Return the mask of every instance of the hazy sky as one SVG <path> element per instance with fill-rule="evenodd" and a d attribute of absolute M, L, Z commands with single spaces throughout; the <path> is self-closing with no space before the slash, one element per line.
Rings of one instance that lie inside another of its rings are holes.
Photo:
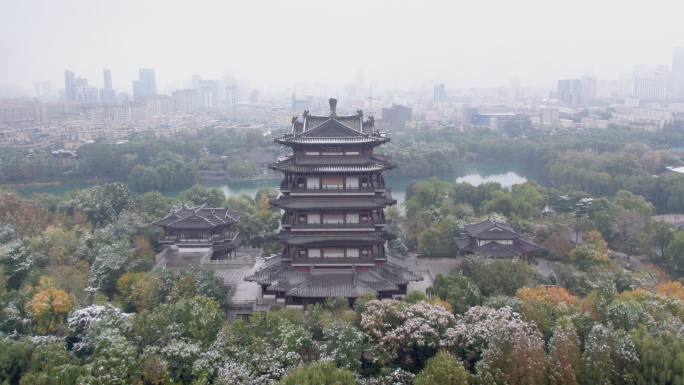
<path fill-rule="evenodd" d="M 446 0 L 394 1 L 368 0 L 209 1 L 193 0 L 0 0 L 0 85 L 14 84 L 31 91 L 35 81 L 51 81 L 56 88 L 63 88 L 63 69 L 68 68 L 85 77 L 95 86 L 102 87 L 102 68 L 112 68 L 115 89 L 128 92 L 140 66 L 156 68 L 158 87 L 162 90 L 175 82 L 179 85 L 194 74 L 209 78 L 221 78 L 226 67 L 258 87 L 289 87 L 301 80 L 337 85 L 353 81 L 359 74 L 380 87 L 405 87 L 439 81 L 451 87 L 489 86 L 508 83 L 515 78 L 523 84 L 553 84 L 557 78 L 591 74 L 601 77 L 611 77 L 630 71 L 634 64 L 670 64 L 673 46 L 684 45 L 684 0 Z"/>

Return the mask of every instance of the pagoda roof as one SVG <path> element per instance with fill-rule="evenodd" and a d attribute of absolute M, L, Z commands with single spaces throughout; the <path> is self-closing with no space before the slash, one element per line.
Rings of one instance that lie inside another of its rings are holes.
<path fill-rule="evenodd" d="M 179 229 L 210 229 L 220 226 L 234 224 L 239 220 L 240 216 L 239 212 L 225 208 L 214 208 L 202 206 L 192 208 L 183 206 L 173 210 L 163 218 L 153 223 L 164 228 Z"/>
<path fill-rule="evenodd" d="M 281 196 L 271 202 L 274 206 L 286 209 L 364 209 L 370 209 L 383 208 L 390 205 L 396 204 L 396 200 L 380 196 L 358 197 L 349 198 L 347 197 L 297 197 Z"/>
<path fill-rule="evenodd" d="M 482 233 L 489 232 L 487 233 L 492 234 L 492 231 L 503 230 L 507 232 L 517 234 L 510 226 L 504 223 L 493 221 L 491 219 L 487 219 L 483 221 L 475 224 L 466 224 L 464 227 L 465 232 L 469 235 L 474 237 L 478 237 Z"/>
<path fill-rule="evenodd" d="M 290 134 L 286 134 L 276 138 L 276 142 L 284 144 L 301 144 L 306 145 L 311 144 L 315 145 L 328 144 L 338 144 L 342 145 L 349 144 L 381 144 L 389 141 L 389 138 L 385 134 L 380 134 L 372 136 L 352 137 L 296 137 Z"/>
<path fill-rule="evenodd" d="M 293 117 L 291 132 L 276 138 L 277 142 L 284 144 L 337 144 L 341 145 L 348 144 L 379 144 L 389 141 L 388 137 L 375 129 L 374 119 L 370 117 L 365 121 L 361 109 L 355 115 L 337 116 L 336 111 L 336 102 L 331 100 L 331 111 L 329 116 L 321 116 L 311 115 L 305 110 L 301 122 L 298 117 Z"/>
<path fill-rule="evenodd" d="M 287 244 L 298 246 L 308 245 L 325 246 L 369 246 L 384 242 L 386 240 L 395 238 L 394 235 L 384 231 L 373 232 L 358 234 L 346 234 L 337 232 L 329 234 L 314 234 L 308 235 L 296 234 L 296 235 L 286 232 L 277 234 L 275 238 Z"/>
<path fill-rule="evenodd" d="M 376 172 L 394 168 L 396 165 L 383 158 L 375 156 L 364 158 L 360 156 L 348 158 L 344 156 L 326 156 L 319 160 L 309 159 L 303 162 L 300 160 L 295 160 L 294 156 L 288 156 L 288 157 L 273 164 L 269 167 L 276 171 L 303 173 L 329 173 L 352 172 Z"/>
<path fill-rule="evenodd" d="M 255 281 L 263 285 L 268 285 L 267 290 L 273 291 L 284 292 L 286 296 L 309 298 L 321 298 L 336 297 L 355 298 L 365 294 L 377 294 L 383 291 L 398 291 L 398 285 L 405 285 L 412 281 L 419 281 L 423 278 L 411 272 L 404 267 L 390 262 L 386 262 L 378 266 L 359 268 L 355 266 L 330 268 L 311 268 L 307 271 L 298 270 L 283 262 L 281 258 L 277 257 L 268 264 L 246 277 L 246 281 Z"/>

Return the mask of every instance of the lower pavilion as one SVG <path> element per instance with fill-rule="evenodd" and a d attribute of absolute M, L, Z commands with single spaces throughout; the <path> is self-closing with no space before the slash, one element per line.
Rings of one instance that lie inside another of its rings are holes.
<path fill-rule="evenodd" d="M 241 215 L 237 212 L 226 208 L 213 208 L 203 205 L 198 207 L 183 207 L 172 210 L 168 215 L 153 223 L 162 228 L 165 233 L 158 242 L 168 247 L 173 246 L 179 249 L 195 250 L 200 249 L 210 249 L 212 260 L 221 260 L 233 257 L 239 244 L 239 233 L 234 227 Z"/>

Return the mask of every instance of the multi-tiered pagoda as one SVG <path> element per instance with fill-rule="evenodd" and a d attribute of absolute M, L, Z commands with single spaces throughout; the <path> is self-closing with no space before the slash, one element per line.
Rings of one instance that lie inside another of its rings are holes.
<path fill-rule="evenodd" d="M 336 111 L 336 99 L 330 99 L 330 116 L 314 116 L 305 111 L 301 120 L 293 118 L 290 132 L 277 138 L 276 142 L 292 148 L 292 154 L 276 162 L 270 167 L 284 174 L 280 196 L 270 203 L 283 210 L 280 232 L 276 236 L 284 245 L 283 253 L 269 261 L 246 280 L 258 282 L 261 286 L 263 295 L 274 297 L 288 305 L 305 305 L 318 302 L 331 297 L 345 297 L 352 303 L 356 297 L 369 293 L 384 298 L 405 294 L 409 282 L 423 279 L 403 266 L 403 260 L 388 255 L 385 242 L 395 237 L 386 230 L 384 208 L 395 203 L 382 175 L 383 171 L 393 168 L 394 164 L 373 153 L 373 148 L 389 141 L 387 135 L 376 130 L 372 116 L 365 120 L 361 111 L 349 116 L 337 116 Z"/>

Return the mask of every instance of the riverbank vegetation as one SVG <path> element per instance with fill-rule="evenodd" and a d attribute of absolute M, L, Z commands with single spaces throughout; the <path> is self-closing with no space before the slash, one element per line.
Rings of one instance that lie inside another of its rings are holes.
<path fill-rule="evenodd" d="M 596 196 L 610 196 L 623 189 L 643 196 L 653 203 L 658 213 L 684 212 L 684 177 L 665 174 L 667 166 L 682 165 L 682 153 L 671 148 L 684 142 L 684 131 L 673 129 L 650 131 L 612 127 L 604 129 L 574 129 L 552 128 L 545 130 L 526 129 L 500 132 L 482 129 L 459 132 L 451 128 L 401 129 L 391 131 L 392 141 L 377 150 L 390 156 L 399 165 L 389 175 L 417 178 L 432 176 L 447 178 L 458 174 L 471 162 L 514 165 L 523 174 L 543 185 L 555 188 L 569 186 Z M 93 179 L 127 182 L 133 192 L 180 190 L 196 184 L 201 170 L 216 170 L 215 157 L 244 153 L 245 149 L 254 149 L 277 156 L 284 150 L 272 142 L 272 137 L 254 129 L 236 129 L 220 130 L 207 127 L 194 136 L 170 138 L 138 137 L 124 143 L 94 143 L 83 145 L 77 150 L 78 160 L 68 168 L 46 151 L 4 150 L 0 154 L 0 183 L 17 183 Z M 244 177 L 259 171 L 252 160 L 234 159 L 218 168 L 237 177 Z"/>
<path fill-rule="evenodd" d="M 605 256 L 605 240 L 588 236 L 586 250 L 556 265 L 557 286 L 524 262 L 465 259 L 451 275 L 437 276 L 427 295 L 413 291 L 403 300 L 379 300 L 363 295 L 350 309 L 346 300 L 332 298 L 305 311 L 289 308 L 230 322 L 226 318 L 228 291 L 210 271 L 153 269 L 156 231 L 148 223 L 166 213 L 172 204 L 218 202 L 220 193 L 195 187 L 182 194 L 181 201 L 173 202 L 156 192 L 134 195 L 122 184 L 109 184 L 58 197 L 47 195 L 25 200 L 12 193 L 2 193 L 0 201 L 0 267 L 0 384 L 112 385 L 301 384 L 323 385 L 498 384 L 681 384 L 684 346 L 684 288 L 655 267 L 631 273 Z M 254 198 L 232 198 L 224 203 L 242 212 L 247 224 L 242 230 L 253 234 L 274 232 L 267 224 L 279 216 L 268 207 L 266 192 Z M 629 193 L 620 193 L 605 204 L 611 209 L 646 213 L 650 206 Z M 452 187 L 435 180 L 433 185 L 412 187 L 411 198 L 428 201 L 449 192 Z M 509 193 L 513 202 L 538 196 L 530 185 Z M 469 203 L 485 211 L 492 197 L 480 199 L 474 193 Z M 525 218 L 526 204 L 513 205 L 512 211 Z"/>
<path fill-rule="evenodd" d="M 159 138 L 148 136 L 133 138 L 125 142 L 98 142 L 85 144 L 78 148 L 76 152 L 78 157 L 67 162 L 60 158 L 54 156 L 47 150 L 32 150 L 4 149 L 0 153 L 0 184 L 96 179 L 126 182 L 134 192 L 178 190 L 189 187 L 199 180 L 199 171 L 211 169 L 210 158 L 247 150 L 257 149 L 275 154 L 280 150 L 270 136 L 266 136 L 258 129 L 233 129 L 221 130 L 210 128 L 204 128 L 196 135 L 171 138 Z M 244 165 L 236 163 L 230 170 L 237 173 L 256 172 L 253 164 Z M 224 172 L 231 164 L 221 164 Z"/>

